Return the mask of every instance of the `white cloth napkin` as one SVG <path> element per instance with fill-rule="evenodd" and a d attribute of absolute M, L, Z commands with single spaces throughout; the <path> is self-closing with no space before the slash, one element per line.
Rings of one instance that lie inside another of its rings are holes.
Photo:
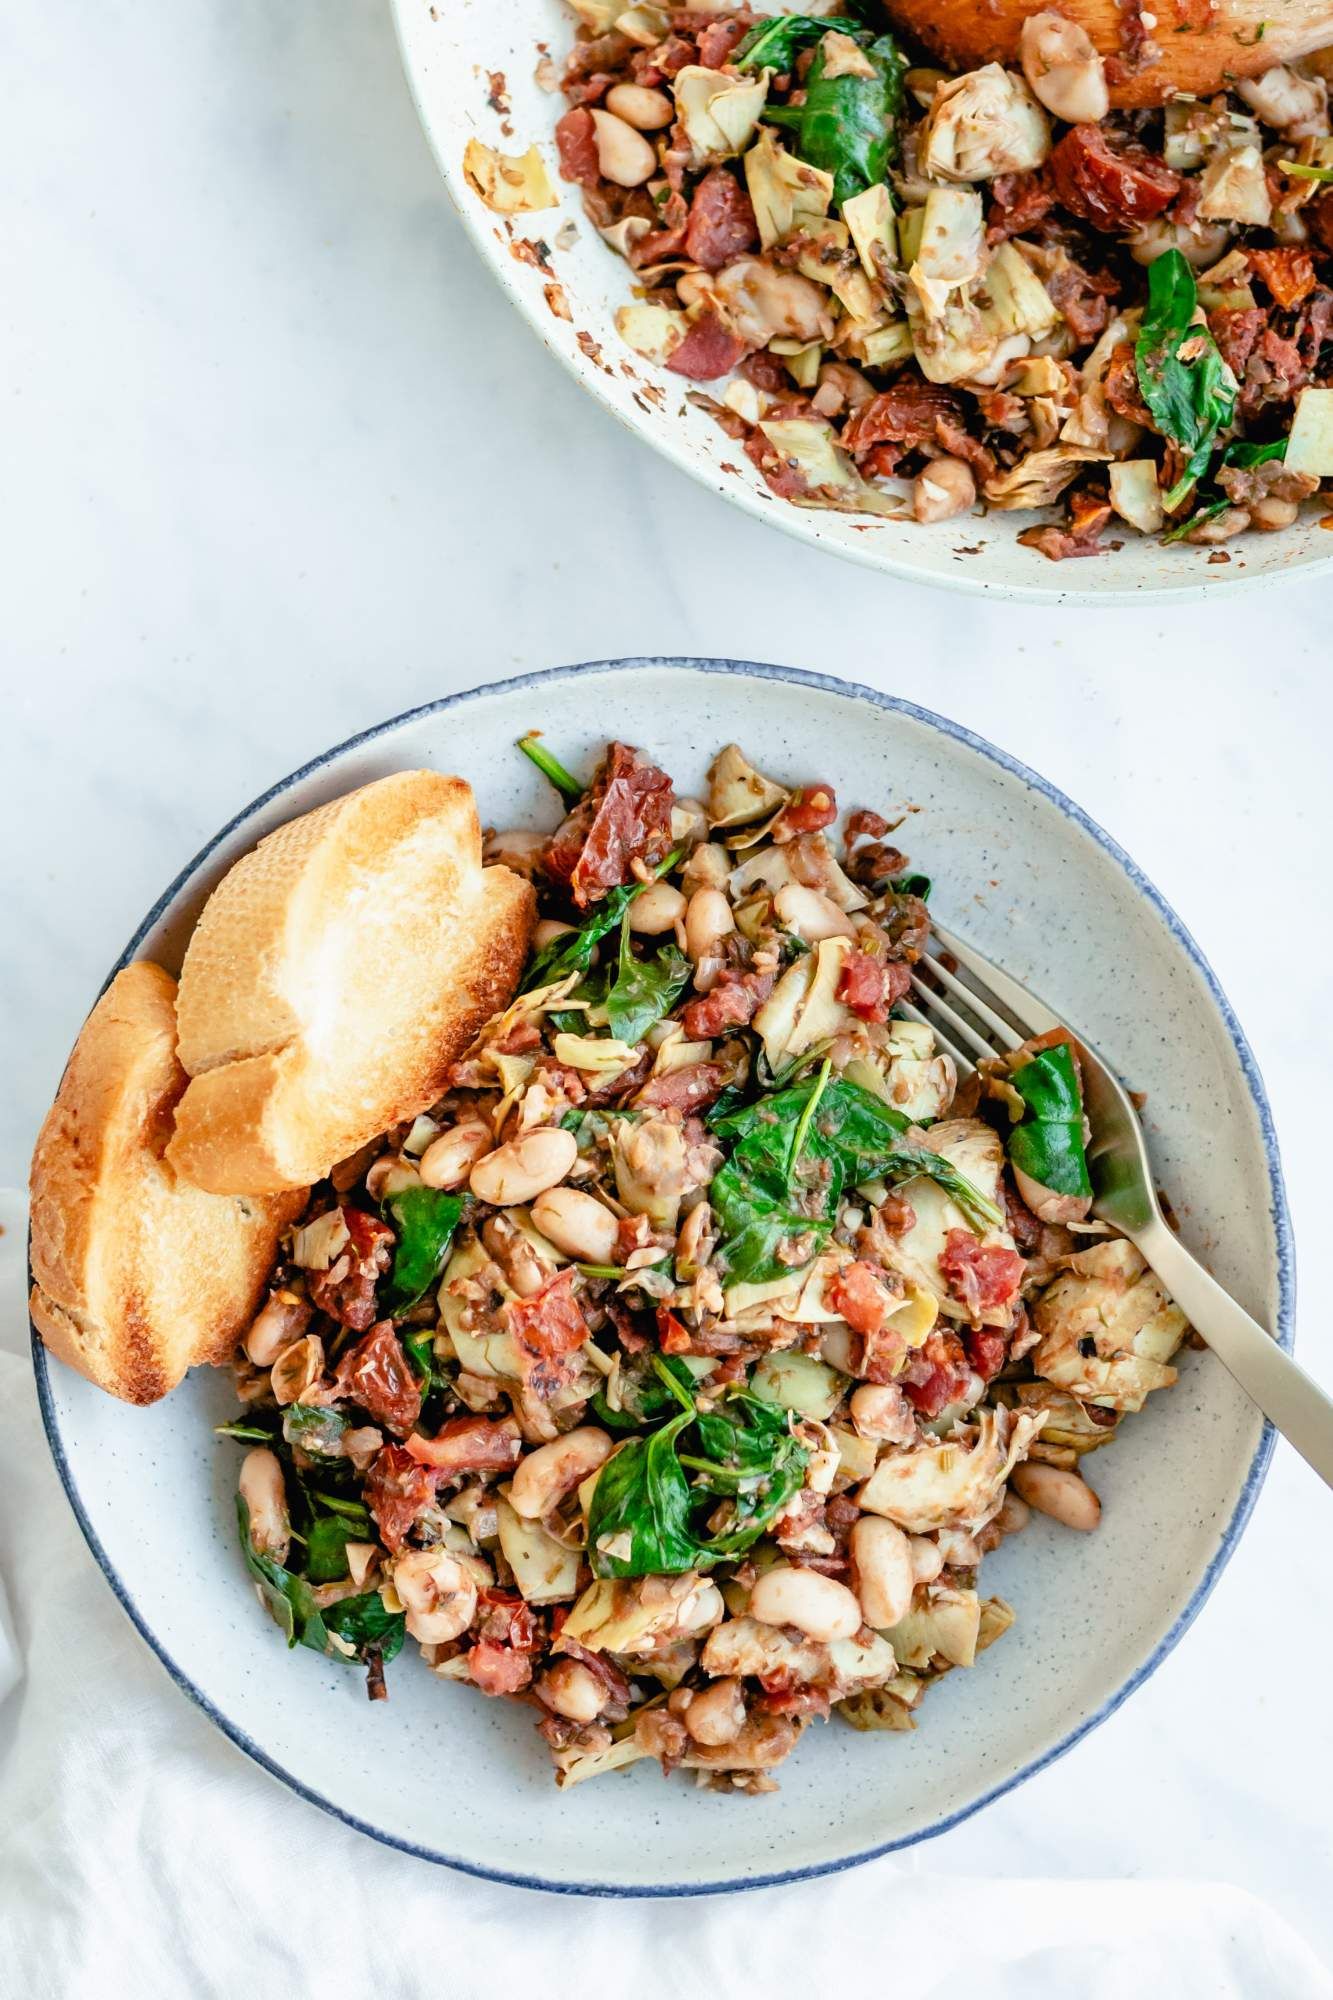
<path fill-rule="evenodd" d="M 0 1195 L 0 1406 L 8 1413 L 0 1459 L 0 1995 L 46 2000 L 101 2000 L 131 1990 L 138 2000 L 231 2000 L 281 1989 L 288 2000 L 403 1996 L 403 2000 L 493 2000 L 501 1992 L 596 2000 L 613 1995 L 806 1996 L 816 1991 L 1019 2000 L 1333 2000 L 1333 1981 L 1296 1933 L 1267 1905 L 1231 1885 L 1207 1882 L 974 1879 L 947 1873 L 947 1838 L 855 1871 L 744 1896 L 641 1903 L 544 1896 L 461 1877 L 383 1848 L 322 1815 L 253 1766 L 176 1690 L 115 1603 L 68 1510 L 41 1431 L 25 1338 L 22 1203 Z"/>

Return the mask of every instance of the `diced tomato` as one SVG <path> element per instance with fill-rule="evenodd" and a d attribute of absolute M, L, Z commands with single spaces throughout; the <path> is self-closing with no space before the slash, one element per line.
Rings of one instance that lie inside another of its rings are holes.
<path fill-rule="evenodd" d="M 962 1395 L 972 1373 L 961 1342 L 953 1332 L 936 1328 L 930 1333 L 922 1347 L 911 1355 L 899 1379 L 904 1394 L 920 1415 L 929 1421 Z"/>
<path fill-rule="evenodd" d="M 691 1351 L 692 1339 L 688 1330 L 674 1312 L 660 1304 L 656 1310 L 656 1316 L 659 1346 L 665 1354 L 683 1354 Z"/>
<path fill-rule="evenodd" d="M 473 1646 L 467 1654 L 468 1670 L 475 1684 L 483 1693 L 493 1697 L 514 1695 L 529 1684 L 532 1678 L 532 1664 L 530 1655 L 484 1639 Z"/>
<path fill-rule="evenodd" d="M 731 371 L 746 353 L 745 343 L 727 330 L 715 314 L 705 311 L 692 325 L 664 364 L 670 370 L 695 381 L 713 380 Z"/>
<path fill-rule="evenodd" d="M 561 175 L 566 180 L 587 187 L 596 187 L 601 177 L 595 138 L 595 128 L 591 114 L 586 108 L 579 107 L 566 112 L 557 123 L 555 133 Z"/>
<path fill-rule="evenodd" d="M 940 1269 L 952 1296 L 964 1306 L 973 1320 L 1006 1306 L 1017 1296 L 1024 1272 L 1023 1259 L 1017 1252 L 1002 1245 L 984 1246 L 972 1232 L 961 1228 L 949 1230 L 939 1258 Z"/>
<path fill-rule="evenodd" d="M 694 191 L 684 241 L 685 254 L 705 271 L 718 272 L 734 257 L 758 243 L 758 229 L 751 201 L 734 174 L 719 166 L 706 173 Z"/>
<path fill-rule="evenodd" d="M 835 996 L 860 1019 L 870 1022 L 882 1022 L 888 1019 L 890 1009 L 910 991 L 911 977 L 909 967 L 900 961 L 884 961 L 867 952 L 856 950 L 849 954 L 844 964 Z"/>
<path fill-rule="evenodd" d="M 864 1260 L 857 1260 L 840 1267 L 828 1288 L 828 1303 L 859 1335 L 874 1335 L 882 1329 L 890 1311 L 891 1301 L 872 1264 Z"/>
<path fill-rule="evenodd" d="M 965 1332 L 964 1342 L 969 1361 L 977 1373 L 986 1381 L 993 1379 L 1005 1364 L 1008 1348 L 1008 1337 L 997 1329 L 975 1328 Z"/>

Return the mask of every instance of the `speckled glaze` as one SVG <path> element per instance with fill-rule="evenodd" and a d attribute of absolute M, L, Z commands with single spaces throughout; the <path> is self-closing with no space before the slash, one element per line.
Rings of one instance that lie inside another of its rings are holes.
<path fill-rule="evenodd" d="M 1281 535 L 1247 535 L 1221 551 L 1162 544 L 1121 525 L 1122 548 L 1093 559 L 1054 563 L 1016 540 L 1020 530 L 1047 515 L 991 513 L 925 528 L 919 524 L 796 507 L 775 497 L 740 448 L 704 411 L 685 402 L 689 383 L 631 353 L 615 331 L 614 312 L 633 298 L 630 268 L 598 236 L 583 214 L 579 190 L 558 180 L 553 130 L 566 102 L 537 84 L 538 43 L 560 57 L 572 40 L 575 16 L 558 0 L 392 0 L 404 62 L 422 123 L 459 214 L 496 280 L 550 349 L 597 399 L 669 460 L 723 497 L 791 535 L 893 575 L 1016 600 L 1103 604 L 1135 601 L 1160 593 L 1186 597 L 1291 576 L 1333 559 L 1333 541 L 1308 509 L 1298 527 Z M 511 154 L 538 143 L 559 196 L 560 207 L 506 219 L 492 213 L 462 177 L 463 148 L 471 137 Z M 565 249 L 554 241 L 565 222 L 576 225 L 577 239 Z"/>
<path fill-rule="evenodd" d="M 839 1868 L 941 1831 L 1056 1757 L 1124 1700 L 1185 1631 L 1235 1544 L 1260 1484 L 1273 1440 L 1254 1410 L 1207 1354 L 1186 1354 L 1178 1387 L 1153 1401 L 1093 1463 L 1105 1513 L 1097 1536 L 1076 1538 L 1041 1520 L 986 1561 L 985 1582 L 1017 1607 L 1017 1627 L 972 1671 L 954 1673 L 929 1695 L 915 1735 L 860 1735 L 837 1723 L 811 1728 L 771 1798 L 706 1797 L 648 1767 L 559 1794 L 527 1711 L 436 1680 L 407 1654 L 390 1671 L 391 1701 L 368 1705 L 359 1674 L 284 1646 L 249 1590 L 234 1539 L 232 1491 L 239 1450 L 209 1432 L 234 1412 L 226 1375 L 203 1369 L 155 1409 L 134 1411 L 101 1395 L 34 1349 L 47 1433 L 73 1507 L 113 1590 L 177 1682 L 242 1749 L 304 1796 L 380 1839 L 426 1858 L 507 1881 L 585 1894 L 686 1894 L 747 1887 Z M 550 790 L 511 746 L 522 730 L 538 725 L 573 768 L 588 767 L 610 729 L 648 748 L 686 789 L 699 785 L 714 748 L 732 737 L 780 778 L 832 781 L 844 806 L 917 807 L 903 836 L 915 864 L 935 877 L 939 914 L 1079 1023 L 1148 1101 L 1148 1141 L 1187 1238 L 1241 1301 L 1290 1343 L 1293 1285 L 1285 1195 L 1263 1087 L 1237 1022 L 1188 934 L 1120 848 L 1047 782 L 956 724 L 854 685 L 739 661 L 634 660 L 558 670 L 453 697 L 395 719 L 331 751 L 244 810 L 173 883 L 125 950 L 176 966 L 201 901 L 228 863 L 279 822 L 388 771 L 424 764 L 467 775 L 491 824 L 553 823 Z M 1135 975 L 1108 979 L 1110 962 Z"/>

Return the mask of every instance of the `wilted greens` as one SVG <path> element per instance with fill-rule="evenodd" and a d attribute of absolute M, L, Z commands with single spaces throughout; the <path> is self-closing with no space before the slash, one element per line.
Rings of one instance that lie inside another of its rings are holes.
<path fill-rule="evenodd" d="M 757 21 L 737 47 L 731 59 L 732 66 L 743 71 L 753 71 L 768 68 L 778 73 L 791 73 L 797 57 L 804 49 L 814 46 L 829 30 L 838 31 L 854 38 L 861 38 L 865 32 L 864 20 L 846 15 L 831 15 L 820 18 L 797 14 L 786 14 Z"/>
<path fill-rule="evenodd" d="M 628 907 L 648 884 L 637 882 L 613 888 L 599 904 L 593 914 L 578 928 L 555 938 L 532 958 L 520 989 L 529 992 L 551 984 L 573 973 L 586 973 L 591 966 L 597 946 L 623 919 Z M 676 849 L 653 870 L 655 877 L 665 876 L 681 860 L 681 850 Z"/>
<path fill-rule="evenodd" d="M 652 1026 L 670 1012 L 692 978 L 693 966 L 675 944 L 669 944 L 652 956 L 636 957 L 631 948 L 630 915 L 628 908 L 622 920 L 618 961 L 604 1000 L 611 1035 L 629 1045 L 638 1044 Z"/>
<path fill-rule="evenodd" d="M 1139 391 L 1163 434 L 1174 441 L 1187 456 L 1183 473 L 1162 500 L 1168 513 L 1183 502 L 1207 466 L 1217 435 L 1232 421 L 1239 387 L 1206 325 L 1194 323 L 1198 294 L 1192 269 L 1181 252 L 1172 248 L 1156 258 L 1148 270 L 1149 296 L 1135 350 Z"/>
<path fill-rule="evenodd" d="M 826 74 L 826 52 L 821 45 L 806 77 L 801 105 L 767 106 L 763 114 L 765 120 L 791 133 L 795 150 L 801 159 L 834 177 L 833 199 L 839 204 L 883 181 L 889 165 L 897 159 L 899 148 L 897 121 L 902 108 L 904 63 L 891 36 L 885 35 L 870 40 L 861 31 L 856 34 L 873 75 Z"/>
<path fill-rule="evenodd" d="M 392 1264 L 380 1294 L 380 1308 L 392 1318 L 411 1310 L 442 1273 L 455 1232 L 466 1206 L 464 1197 L 416 1183 L 387 1195 L 382 1205 L 398 1234 Z"/>
<path fill-rule="evenodd" d="M 1083 1106 L 1077 1073 L 1069 1045 L 1062 1043 L 1041 1051 L 1010 1074 L 1008 1080 L 1023 1099 L 1027 1113 L 1009 1135 L 1008 1148 L 1012 1163 L 1040 1186 L 1069 1196 L 1088 1196 L 1092 1193 L 1083 1141 Z"/>
<path fill-rule="evenodd" d="M 576 803 L 583 795 L 586 788 L 566 768 L 542 742 L 539 733 L 534 731 L 517 740 L 517 746 L 546 777 L 568 803 Z"/>
<path fill-rule="evenodd" d="M 392 1660 L 401 1648 L 405 1633 L 404 1615 L 386 1612 L 377 1591 L 353 1596 L 321 1611 L 310 1584 L 327 1579 L 313 1575 L 304 1578 L 253 1547 L 247 1503 L 239 1495 L 237 1501 L 239 1536 L 246 1564 L 271 1614 L 285 1634 L 289 1647 L 300 1645 L 335 1659 L 366 1661 L 372 1648 L 384 1662 Z M 352 1654 L 330 1640 L 331 1632 L 352 1646 Z"/>

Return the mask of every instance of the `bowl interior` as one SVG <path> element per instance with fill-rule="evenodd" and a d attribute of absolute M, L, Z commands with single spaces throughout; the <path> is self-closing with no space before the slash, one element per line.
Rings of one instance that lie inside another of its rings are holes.
<path fill-rule="evenodd" d="M 552 350 L 599 400 L 669 459 L 724 497 L 800 539 L 904 577 L 1032 601 L 1129 602 L 1155 592 L 1208 593 L 1258 579 L 1276 580 L 1330 559 L 1329 541 L 1312 513 L 1286 534 L 1245 536 L 1221 552 L 1161 543 L 1123 527 L 1123 546 L 1094 560 L 1054 563 L 1016 540 L 1020 530 L 1046 515 L 996 513 L 923 528 L 920 524 L 800 508 L 774 497 L 743 452 L 687 394 L 691 385 L 626 348 L 614 325 L 615 309 L 632 300 L 630 268 L 601 240 L 583 213 L 579 192 L 557 176 L 553 132 L 566 100 L 540 87 L 535 72 L 543 49 L 560 62 L 572 40 L 575 18 L 561 0 L 459 0 L 446 8 L 428 0 L 393 0 L 405 63 L 423 125 L 463 221 L 500 284 Z M 487 208 L 462 174 L 464 148 L 471 137 L 511 154 L 538 143 L 559 198 L 559 207 L 505 218 Z"/>
<path fill-rule="evenodd" d="M 985 1586 L 1016 1606 L 1016 1628 L 971 1671 L 954 1673 L 929 1694 L 914 1735 L 859 1735 L 837 1722 L 810 1730 L 770 1798 L 708 1798 L 645 1767 L 559 1794 L 527 1711 L 436 1680 L 407 1653 L 390 1671 L 390 1702 L 367 1704 L 360 1677 L 283 1643 L 255 1603 L 236 1550 L 231 1496 L 239 1448 L 210 1434 L 235 1411 L 225 1373 L 199 1370 L 168 1400 L 144 1412 L 115 1403 L 66 1370 L 38 1359 L 49 1431 L 81 1519 L 125 1603 L 179 1679 L 235 1739 L 296 1787 L 388 1840 L 467 1867 L 551 1886 L 644 1891 L 738 1885 L 836 1866 L 941 1829 L 1057 1752 L 1110 1708 L 1184 1627 L 1239 1530 L 1267 1455 L 1261 1420 L 1217 1364 L 1190 1352 L 1175 1390 L 1157 1397 L 1094 1462 L 1105 1515 L 1098 1535 L 1080 1539 L 1041 1522 L 986 1561 Z M 900 838 L 935 883 L 938 912 L 1079 1024 L 1148 1100 L 1149 1142 L 1187 1236 L 1246 1307 L 1273 1326 L 1285 1310 L 1285 1213 L 1260 1087 L 1207 972 L 1178 925 L 1117 850 L 1051 788 L 952 725 L 860 689 L 732 663 L 637 662 L 529 678 L 417 711 L 330 754 L 247 810 L 170 890 L 130 949 L 176 968 L 193 915 L 221 870 L 274 824 L 391 769 L 430 765 L 469 776 L 488 823 L 553 824 L 553 795 L 511 745 L 525 728 L 540 727 L 573 768 L 588 767 L 611 730 L 647 747 L 686 789 L 699 786 L 712 751 L 731 738 L 783 779 L 832 781 L 843 805 L 912 810 Z"/>

